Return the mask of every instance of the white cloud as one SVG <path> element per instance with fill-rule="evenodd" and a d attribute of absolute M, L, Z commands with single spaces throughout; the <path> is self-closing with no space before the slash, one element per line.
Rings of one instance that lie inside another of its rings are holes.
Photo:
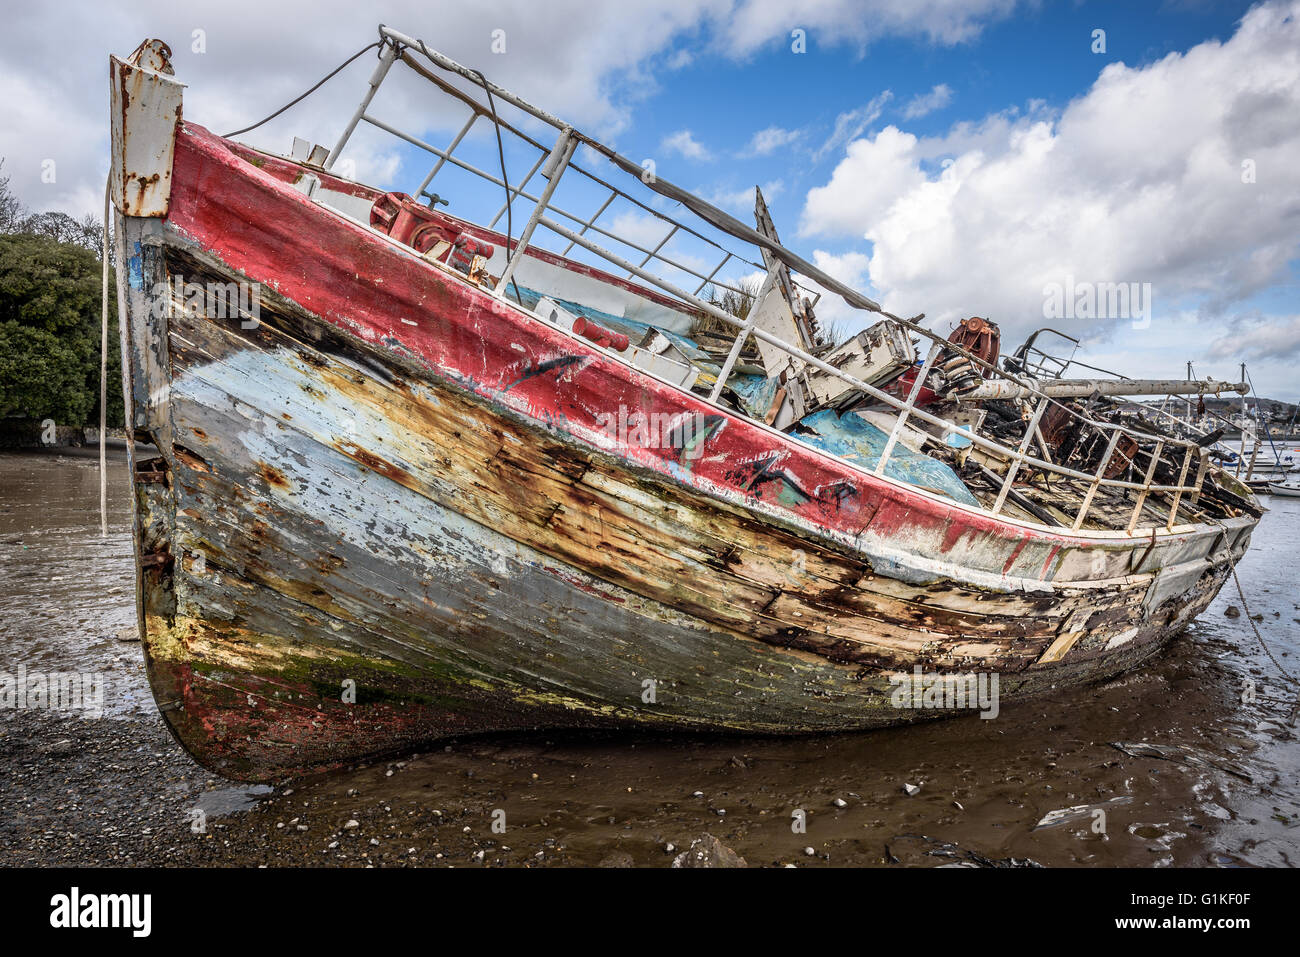
<path fill-rule="evenodd" d="M 670 54 L 665 62 L 666 68 L 672 71 L 681 70 L 691 65 L 695 59 L 694 53 L 689 48 L 680 48 Z"/>
<path fill-rule="evenodd" d="M 730 212 L 740 215 L 746 220 L 752 219 L 755 202 L 754 187 L 749 187 L 736 190 L 719 189 L 711 192 L 701 191 L 700 195 L 712 204 Z M 784 181 L 777 179 L 765 183 L 760 186 L 766 202 L 771 203 L 784 191 Z"/>
<path fill-rule="evenodd" d="M 856 332 L 876 321 L 880 317 L 847 305 L 838 295 L 828 292 L 818 284 L 800 276 L 800 283 L 822 294 L 815 307 L 815 313 L 823 330 L 828 333 L 834 328 L 838 331 Z M 862 288 L 866 285 L 869 266 L 869 256 L 859 252 L 849 252 L 839 256 L 820 249 L 814 249 L 812 256 L 812 263 L 826 274 L 854 288 Z"/>
<path fill-rule="evenodd" d="M 891 100 L 893 95 L 890 90 L 885 90 L 862 107 L 842 113 L 837 116 L 833 132 L 828 138 L 813 154 L 814 162 L 838 150 L 842 146 L 861 135 L 881 114 L 886 104 Z"/>
<path fill-rule="evenodd" d="M 974 151 L 994 153 L 1003 149 L 1015 127 L 1035 120 L 1054 121 L 1058 115 L 1051 111 L 1042 100 L 1032 99 L 1023 108 L 1014 106 L 976 121 L 958 121 L 942 136 L 920 138 L 919 153 L 927 157 L 955 156 Z"/>
<path fill-rule="evenodd" d="M 793 8 L 787 0 L 740 0 L 730 13 L 723 29 L 719 29 L 717 42 L 731 55 L 744 56 L 770 44 L 790 44 L 790 33 L 795 28 L 805 29 L 815 43 L 826 45 L 852 44 L 861 47 L 888 35 L 915 37 L 939 45 L 954 45 L 975 39 L 986 23 L 1007 17 L 1017 5 L 1016 0 L 809 0 Z"/>
<path fill-rule="evenodd" d="M 776 126 L 770 126 L 755 133 L 748 146 L 748 152 L 757 155 L 767 155 L 800 139 L 803 135 L 801 130 L 789 130 Z"/>
<path fill-rule="evenodd" d="M 672 229 L 671 223 L 638 209 L 629 209 L 621 212 L 604 225 L 605 229 L 639 247 L 648 250 L 657 246 Z"/>
<path fill-rule="evenodd" d="M 1211 343 L 1209 349 L 1210 357 L 1220 359 L 1278 361 L 1300 359 L 1300 315 L 1279 316 L 1275 315 L 1255 315 L 1248 318 L 1241 318 L 1231 323 L 1229 330 Z M 1293 375 L 1288 384 L 1293 391 L 1295 379 Z"/>
<path fill-rule="evenodd" d="M 911 99 L 902 110 L 902 114 L 905 119 L 913 119 L 922 117 L 945 107 L 952 101 L 952 89 L 946 84 L 938 84 L 933 87 L 928 94 L 919 94 Z"/>
<path fill-rule="evenodd" d="M 868 224 L 879 221 L 895 201 L 925 183 L 927 177 L 915 164 L 917 137 L 889 125 L 873 139 L 858 139 L 849 145 L 845 159 L 838 164 L 827 185 L 809 190 L 801 220 L 800 233 L 861 238 Z"/>
<path fill-rule="evenodd" d="M 685 158 L 700 161 L 706 161 L 712 158 L 711 153 L 700 143 L 695 139 L 691 131 L 683 129 L 663 137 L 660 148 L 670 153 L 675 153 Z"/>
<path fill-rule="evenodd" d="M 1210 41 L 1137 69 L 1117 62 L 1104 68 L 1092 88 L 1053 118 L 1033 103 L 1025 115 L 999 114 L 978 125 L 957 127 L 944 139 L 919 140 L 892 127 L 853 143 L 825 185 L 809 191 L 801 222 L 803 235 L 868 239 L 870 285 L 889 310 L 902 314 L 928 313 L 936 327 L 968 315 L 989 316 L 1003 326 L 1004 342 L 1016 343 L 1026 330 L 1043 325 L 1044 285 L 1072 276 L 1083 282 L 1152 282 L 1157 320 L 1191 307 L 1210 317 L 1288 277 L 1288 266 L 1300 253 L 1300 123 L 1300 2 L 1252 8 L 1227 42 Z M 1129 323 L 1069 321 L 1071 334 L 1128 334 Z M 1257 182 L 1243 183 L 1244 161 L 1253 160 Z M 934 162 L 947 153 L 952 163 L 936 172 Z"/>

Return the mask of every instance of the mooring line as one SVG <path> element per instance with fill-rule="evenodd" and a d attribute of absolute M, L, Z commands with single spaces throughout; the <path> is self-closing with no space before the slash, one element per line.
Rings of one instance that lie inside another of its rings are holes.
<path fill-rule="evenodd" d="M 1280 673 L 1293 685 L 1300 685 L 1300 681 L 1284 668 L 1268 646 L 1254 619 L 1251 614 L 1234 564 L 1232 568 L 1232 574 L 1246 618 L 1265 653 Z M 1298 696 L 1295 704 L 1292 708 L 1288 722 L 1294 724 L 1297 716 L 1300 712 L 1300 696 Z"/>
<path fill-rule="evenodd" d="M 263 125 L 281 114 L 307 97 L 347 66 L 369 50 L 383 45 L 383 40 L 373 42 L 355 53 L 304 93 L 280 108 L 268 116 L 247 127 L 222 135 L 227 139 L 249 132 Z"/>

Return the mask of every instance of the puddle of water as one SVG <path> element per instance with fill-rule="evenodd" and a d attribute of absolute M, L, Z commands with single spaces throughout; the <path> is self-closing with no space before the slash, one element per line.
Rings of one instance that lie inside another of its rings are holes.
<path fill-rule="evenodd" d="M 200 793 L 193 801 L 193 807 L 202 809 L 207 817 L 220 817 L 250 810 L 257 807 L 262 800 L 275 793 L 275 789 L 268 785 L 258 785 L 254 784 L 217 788 Z"/>

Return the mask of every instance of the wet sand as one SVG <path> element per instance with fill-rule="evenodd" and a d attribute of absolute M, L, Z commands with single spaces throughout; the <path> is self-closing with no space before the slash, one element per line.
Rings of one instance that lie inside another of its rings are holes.
<path fill-rule="evenodd" d="M 1224 614 L 1240 602 L 1231 580 L 1211 608 L 1150 667 L 1111 682 L 1004 709 L 994 721 L 969 718 L 832 738 L 681 737 L 542 733 L 461 739 L 409 758 L 257 789 L 224 780 L 197 766 L 171 738 L 153 707 L 135 630 L 125 457 L 113 457 L 109 539 L 99 536 L 97 462 L 85 456 L 3 453 L 0 461 L 0 670 L 102 672 L 108 677 L 103 716 L 0 708 L 0 864 L 606 866 L 669 866 L 700 834 L 711 834 L 754 866 L 1290 866 L 1300 861 L 1300 751 L 1287 720 L 1296 699 L 1259 647 L 1246 617 Z M 1296 555 L 1300 500 L 1272 499 L 1239 574 L 1258 627 L 1285 668 L 1300 675 L 1300 564 Z M 1087 805 L 1057 825 L 1037 826 L 1050 812 Z M 791 829 L 795 809 L 806 812 L 806 834 Z M 1254 682 L 1256 701 L 1241 701 L 1246 681 Z M 1105 832 L 1098 832 L 1093 806 L 1105 811 Z"/>

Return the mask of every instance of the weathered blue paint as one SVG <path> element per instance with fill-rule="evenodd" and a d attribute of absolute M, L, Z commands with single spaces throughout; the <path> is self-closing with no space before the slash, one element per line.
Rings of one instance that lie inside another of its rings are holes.
<path fill-rule="evenodd" d="M 826 409 L 805 417 L 791 434 L 800 440 L 869 469 L 875 468 L 889 438 L 887 434 L 853 411 L 841 415 L 834 410 Z M 978 506 L 978 502 L 948 466 L 932 457 L 918 454 L 900 443 L 894 445 L 884 472 L 896 480 L 941 493 L 966 504 Z"/>

